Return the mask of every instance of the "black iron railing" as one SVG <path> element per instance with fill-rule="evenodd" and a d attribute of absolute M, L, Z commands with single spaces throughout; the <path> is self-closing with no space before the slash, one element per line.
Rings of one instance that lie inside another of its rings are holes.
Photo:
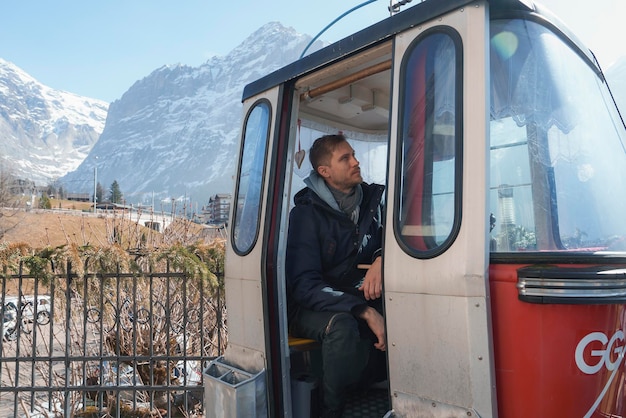
<path fill-rule="evenodd" d="M 162 273 L 74 274 L 69 266 L 66 273 L 42 279 L 20 274 L 0 278 L 0 308 L 2 340 L 0 344 L 0 416 L 64 416 L 122 417 L 129 416 L 202 416 L 203 370 L 208 361 L 221 354 L 226 343 L 225 312 L 221 287 L 168 269 Z"/>

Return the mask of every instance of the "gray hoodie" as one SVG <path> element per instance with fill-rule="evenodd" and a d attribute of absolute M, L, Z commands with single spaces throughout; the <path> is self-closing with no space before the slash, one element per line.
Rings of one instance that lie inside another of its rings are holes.
<path fill-rule="evenodd" d="M 355 224 L 358 222 L 361 200 L 362 202 L 362 189 L 360 184 L 355 187 L 356 198 L 356 206 L 354 210 L 347 211 L 342 209 L 326 182 L 315 170 L 312 170 L 309 176 L 304 179 L 304 183 L 322 199 L 326 203 L 332 208 L 340 212 L 345 212 L 352 220 Z M 344 194 L 339 191 L 335 191 L 336 194 Z"/>

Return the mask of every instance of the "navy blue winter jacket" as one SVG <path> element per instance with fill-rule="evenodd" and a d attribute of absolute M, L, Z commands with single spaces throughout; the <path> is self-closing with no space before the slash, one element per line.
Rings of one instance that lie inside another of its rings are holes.
<path fill-rule="evenodd" d="M 365 270 L 359 270 L 356 266 L 361 263 L 370 264 L 380 253 L 382 238 L 382 198 L 384 190 L 383 185 L 362 183 L 363 198 L 360 207 L 358 225 L 354 223 L 347 214 L 337 209 L 332 208 L 312 190 L 307 187 L 298 192 L 294 198 L 295 206 L 290 213 L 286 260 L 286 272 L 289 312 L 293 313 L 300 306 L 315 311 L 349 312 L 356 313 L 366 306 L 367 302 L 361 292 L 357 290 L 365 274 Z"/>

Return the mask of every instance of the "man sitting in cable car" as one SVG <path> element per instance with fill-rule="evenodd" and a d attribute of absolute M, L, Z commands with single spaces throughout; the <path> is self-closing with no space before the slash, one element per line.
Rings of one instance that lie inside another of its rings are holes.
<path fill-rule="evenodd" d="M 286 263 L 290 335 L 297 337 L 314 339 L 321 343 L 323 369 L 322 390 L 324 408 L 323 417 L 341 416 L 348 390 L 384 378 L 384 352 L 386 348 L 385 327 L 382 309 L 381 245 L 382 241 L 382 204 L 384 185 L 363 183 L 359 164 L 352 147 L 343 135 L 327 135 L 315 140 L 308 155 L 314 169 L 304 183 L 308 186 L 296 194 L 290 216 Z M 367 270 L 358 268 L 364 264 L 368 264 Z"/>

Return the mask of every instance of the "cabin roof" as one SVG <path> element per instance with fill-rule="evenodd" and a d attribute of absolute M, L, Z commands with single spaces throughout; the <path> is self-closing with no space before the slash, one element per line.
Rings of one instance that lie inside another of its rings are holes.
<path fill-rule="evenodd" d="M 471 4 L 475 0 L 426 0 L 404 11 L 394 15 L 285 66 L 247 85 L 244 89 L 242 99 L 243 101 L 273 87 L 308 73 L 361 50 L 368 46 L 383 42 L 403 31 L 461 7 Z M 548 10 L 530 0 L 488 0 L 492 17 L 512 17 L 531 14 L 540 16 L 568 38 L 573 46 L 577 47 L 584 58 L 594 65 L 598 65 L 589 50 L 583 47 L 581 42 Z"/>

